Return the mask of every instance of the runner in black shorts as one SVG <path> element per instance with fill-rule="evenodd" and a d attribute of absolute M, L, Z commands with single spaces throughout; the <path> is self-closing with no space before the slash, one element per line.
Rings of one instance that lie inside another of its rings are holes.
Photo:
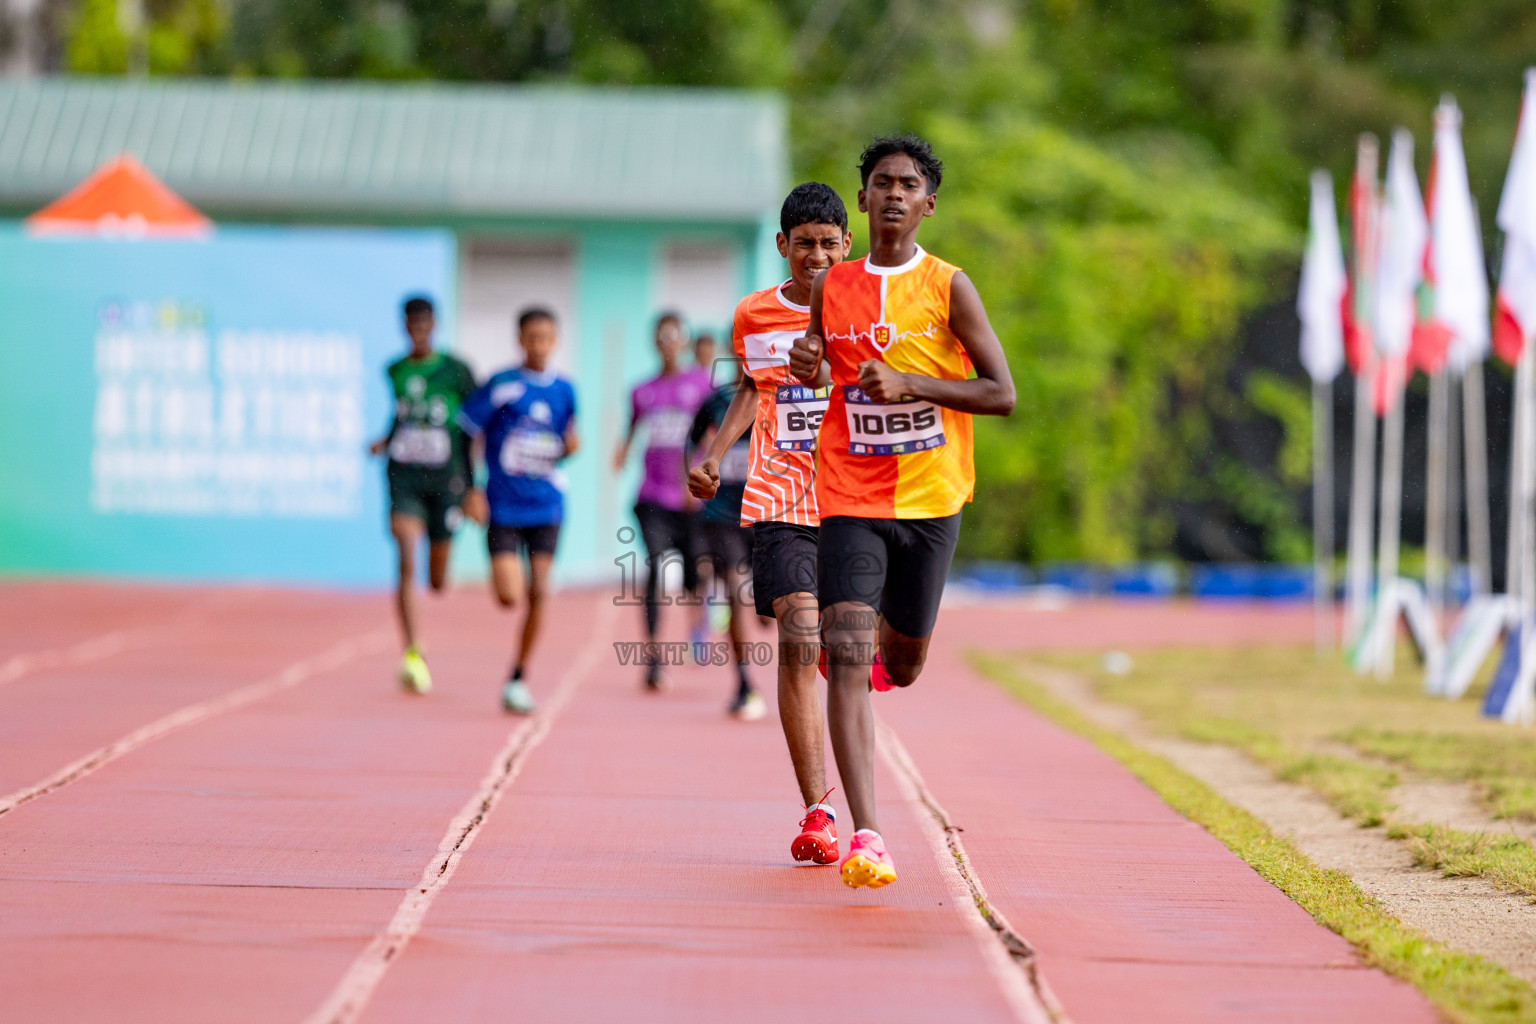
<path fill-rule="evenodd" d="M 729 610 L 729 638 L 738 682 L 728 712 L 743 721 L 754 721 L 765 715 L 765 704 L 750 682 L 747 669 L 750 659 L 747 645 L 745 592 L 749 582 L 752 530 L 740 524 L 742 499 L 750 461 L 750 438 L 745 434 L 717 461 L 719 486 L 700 511 L 700 525 L 715 584 L 706 600 L 727 602 Z M 743 382 L 739 379 L 714 391 L 696 416 L 688 438 L 691 452 L 716 434 Z"/>
<path fill-rule="evenodd" d="M 466 400 L 460 417 L 467 430 L 482 440 L 489 479 L 484 499 L 475 494 L 476 513 L 489 520 L 487 535 L 495 597 L 505 609 L 526 603 L 526 613 L 511 669 L 502 689 L 502 708 L 514 714 L 531 714 L 537 705 L 525 682 L 525 668 L 538 638 L 548 580 L 563 518 L 565 480 L 558 465 L 577 450 L 575 388 L 548 365 L 559 336 L 553 312 L 533 307 L 519 315 L 518 342 L 523 354 L 523 365 L 497 373 Z"/>
<path fill-rule="evenodd" d="M 904 136 L 875 140 L 861 155 L 859 208 L 868 214 L 870 255 L 832 267 L 814 282 L 808 331 L 793 345 L 790 364 L 800 381 L 833 385 L 818 441 L 816 492 L 821 514 L 819 585 L 829 674 L 829 733 L 856 828 L 840 873 L 849 887 L 880 887 L 897 880 L 894 863 L 878 830 L 873 768 L 875 731 L 869 691 L 913 684 L 923 667 L 964 505 L 972 498 L 975 480 L 972 415 L 1010 415 L 1016 399 L 1006 356 L 973 283 L 960 269 L 925 252 L 915 241 L 922 221 L 935 213 L 943 166 L 923 139 Z"/>
<path fill-rule="evenodd" d="M 845 259 L 851 245 L 846 208 L 832 188 L 810 181 L 794 188 L 782 205 L 777 248 L 788 261 L 790 279 L 748 296 L 735 309 L 732 347 L 748 375 L 703 460 L 690 471 L 690 486 L 696 496 L 709 497 L 721 483 L 721 461 L 728 447 L 751 426 L 752 454 L 741 505 L 741 521 L 753 524 L 753 586 L 758 612 L 776 617 L 779 644 L 777 692 L 780 718 L 804 809 L 790 853 L 797 862 L 836 864 L 838 847 L 834 808 L 828 803 L 824 761 L 825 727 L 815 668 L 821 648 L 816 574 L 818 513 L 814 485 L 816 444 L 828 392 L 804 387 L 790 372 L 788 352 L 809 324 L 809 301 L 814 277 Z"/>
<path fill-rule="evenodd" d="M 471 481 L 468 448 L 456 417 L 463 399 L 476 387 L 469 366 L 451 355 L 433 349 L 434 313 L 431 300 L 417 295 L 404 302 L 404 324 L 412 350 L 387 368 L 395 411 L 389 433 L 370 447 L 372 454 L 387 454 L 387 477 L 390 505 L 389 527 L 398 552 L 396 607 L 405 647 L 398 670 L 399 680 L 408 690 L 425 694 L 431 687 L 431 675 L 419 649 L 415 613 L 415 559 L 423 534 L 428 541 L 429 584 L 434 592 L 441 592 L 446 583 L 451 537 L 460 520 L 460 507 Z"/>
<path fill-rule="evenodd" d="M 673 603 L 659 593 L 668 551 L 676 551 L 681 558 L 685 596 L 677 598 L 695 614 L 694 633 L 701 640 L 702 602 L 697 596 L 698 582 L 695 514 L 687 488 L 685 458 L 688 433 L 697 412 L 711 391 L 707 374 L 682 369 L 678 361 L 687 340 L 679 316 L 668 312 L 657 319 L 655 342 L 662 365 L 661 373 L 636 387 L 631 394 L 632 409 L 629 428 L 614 458 L 614 472 L 622 471 L 638 432 L 645 433 L 644 472 L 634 512 L 647 553 L 648 568 L 644 606 L 646 641 L 656 642 L 662 603 Z M 668 688 L 666 679 L 657 660 L 648 660 L 643 684 L 648 692 L 659 693 Z"/>

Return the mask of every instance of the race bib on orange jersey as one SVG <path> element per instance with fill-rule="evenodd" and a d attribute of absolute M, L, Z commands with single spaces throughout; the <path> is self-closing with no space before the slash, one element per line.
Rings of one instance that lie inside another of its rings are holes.
<path fill-rule="evenodd" d="M 868 456 L 890 456 L 932 450 L 946 446 L 942 412 L 931 402 L 909 399 L 894 403 L 875 403 L 856 385 L 844 385 L 842 389 L 849 432 L 849 454 Z"/>
<path fill-rule="evenodd" d="M 780 385 L 775 388 L 775 412 L 776 428 L 773 447 L 782 451 L 815 451 L 818 433 L 829 403 L 831 390 L 830 385 L 819 390 L 799 385 Z"/>

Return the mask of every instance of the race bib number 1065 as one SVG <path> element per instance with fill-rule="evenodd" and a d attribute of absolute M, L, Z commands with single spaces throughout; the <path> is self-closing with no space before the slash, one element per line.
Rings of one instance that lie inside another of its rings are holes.
<path fill-rule="evenodd" d="M 932 403 L 911 399 L 896 403 L 881 404 L 871 401 L 857 385 L 844 385 L 843 392 L 850 437 L 849 454 L 876 456 L 912 453 L 940 448 L 946 444 L 941 410 Z"/>

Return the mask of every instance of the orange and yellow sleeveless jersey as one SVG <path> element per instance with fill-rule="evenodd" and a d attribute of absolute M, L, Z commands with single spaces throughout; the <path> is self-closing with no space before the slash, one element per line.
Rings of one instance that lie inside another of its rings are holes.
<path fill-rule="evenodd" d="M 742 504 L 741 523 L 780 522 L 810 526 L 820 524 L 813 484 L 817 433 L 827 406 L 828 389 L 812 390 L 789 373 L 788 358 L 794 340 L 804 335 L 809 323 L 809 307 L 789 303 L 782 292 L 787 283 L 749 295 L 736 306 L 733 327 L 733 347 L 758 387 L 758 406 Z"/>
<path fill-rule="evenodd" d="M 937 518 L 955 514 L 972 498 L 975 480 L 971 415 L 914 399 L 888 404 L 872 403 L 858 386 L 858 364 L 870 359 L 881 360 L 896 370 L 945 379 L 965 379 L 971 374 L 971 361 L 949 327 L 951 280 L 959 269 L 919 249 L 913 259 L 895 269 L 869 265 L 867 257 L 832 266 L 822 281 L 822 331 L 831 372 L 832 389 L 819 440 L 816 489 L 820 515 L 891 519 Z"/>

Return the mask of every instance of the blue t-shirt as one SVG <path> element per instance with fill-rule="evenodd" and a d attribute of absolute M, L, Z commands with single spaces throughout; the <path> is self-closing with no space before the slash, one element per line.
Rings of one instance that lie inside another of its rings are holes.
<path fill-rule="evenodd" d="M 519 367 L 497 373 L 465 399 L 458 418 L 469 433 L 484 436 L 484 449 L 489 471 L 487 494 L 492 524 L 506 526 L 542 526 L 562 522 L 564 479 L 556 464 L 565 456 L 564 434 L 576 415 L 575 391 L 568 381 L 550 372 L 538 373 Z"/>

